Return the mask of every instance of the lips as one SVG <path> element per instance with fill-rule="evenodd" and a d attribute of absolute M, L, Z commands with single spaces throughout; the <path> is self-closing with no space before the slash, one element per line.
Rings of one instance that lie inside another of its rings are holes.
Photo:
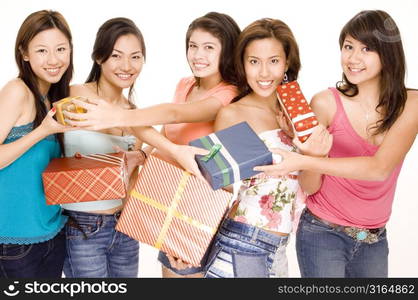
<path fill-rule="evenodd" d="M 117 76 L 117 77 L 122 80 L 129 80 L 132 76 L 132 74 L 119 73 L 115 75 Z"/>
<path fill-rule="evenodd" d="M 274 81 L 272 80 L 265 80 L 261 81 L 257 81 L 258 86 L 262 89 L 268 89 L 272 87 Z"/>
<path fill-rule="evenodd" d="M 45 70 L 49 75 L 54 76 L 58 75 L 60 72 L 60 68 L 45 68 Z"/>

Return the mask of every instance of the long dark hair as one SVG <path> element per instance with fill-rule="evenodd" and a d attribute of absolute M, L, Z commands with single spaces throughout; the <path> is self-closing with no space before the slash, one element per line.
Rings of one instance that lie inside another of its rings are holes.
<path fill-rule="evenodd" d="M 298 46 L 293 34 L 289 27 L 283 22 L 276 19 L 264 18 L 253 22 L 244 29 L 240 35 L 235 52 L 235 66 L 237 74 L 237 84 L 239 91 L 239 95 L 231 102 L 236 102 L 253 91 L 247 82 L 244 64 L 244 54 L 247 47 L 252 41 L 268 38 L 273 38 L 279 41 L 283 46 L 288 64 L 288 69 L 286 72 L 288 76 L 288 80 L 292 81 L 297 79 L 301 65 Z"/>
<path fill-rule="evenodd" d="M 348 34 L 364 44 L 379 55 L 382 67 L 381 73 L 379 102 L 375 109 L 381 109 L 383 115 L 382 119 L 377 121 L 373 135 L 385 132 L 392 126 L 403 110 L 407 97 L 407 93 L 405 85 L 405 79 L 406 67 L 404 51 L 399 30 L 394 21 L 386 12 L 379 10 L 367 10 L 359 13 L 352 18 L 342 29 L 339 39 L 340 49 L 342 48 L 345 39 Z M 357 85 L 350 83 L 343 72 L 343 80 L 336 83 L 336 87 L 340 92 L 349 97 L 354 97 L 359 93 Z"/>
<path fill-rule="evenodd" d="M 97 82 L 97 88 L 99 88 L 98 84 L 101 74 L 101 67 L 98 62 L 102 63 L 106 62 L 113 52 L 114 46 L 118 39 L 122 36 L 130 34 L 134 35 L 139 40 L 144 61 L 146 57 L 146 51 L 144 39 L 142 33 L 132 20 L 127 18 L 119 17 L 107 20 L 104 24 L 102 24 L 97 33 L 91 57 L 92 57 L 93 63 L 91 70 L 85 83 L 92 82 Z M 129 90 L 128 99 L 131 105 L 134 106 L 131 99 L 134 91 L 134 83 Z"/>
<path fill-rule="evenodd" d="M 186 35 L 186 53 L 187 53 L 190 38 L 194 30 L 200 29 L 209 33 L 219 39 L 222 48 L 221 50 L 219 66 L 219 71 L 223 80 L 228 83 L 235 85 L 236 83 L 236 74 L 234 66 L 233 57 L 234 49 L 241 30 L 235 21 L 228 15 L 216 12 L 210 12 L 196 19 L 189 25 Z M 199 84 L 199 78 L 196 78 L 197 84 Z"/>
<path fill-rule="evenodd" d="M 44 103 L 44 97 L 47 96 L 50 102 L 53 103 L 69 95 L 69 86 L 73 73 L 73 54 L 72 37 L 70 29 L 64 17 L 58 12 L 50 10 L 42 10 L 30 14 L 23 22 L 18 32 L 15 45 L 15 58 L 19 72 L 18 76 L 27 86 L 34 95 L 35 101 L 36 114 L 33 123 L 33 128 L 39 126 L 47 113 L 47 109 Z M 69 42 L 70 48 L 70 62 L 68 67 L 59 81 L 51 85 L 48 91 L 47 95 L 42 95 L 39 90 L 37 77 L 33 71 L 29 62 L 24 60 L 24 56 L 27 52 L 29 43 L 39 32 L 55 28 L 59 30 L 65 35 Z M 64 151 L 63 142 L 63 134 L 59 133 L 57 136 L 62 151 Z"/>

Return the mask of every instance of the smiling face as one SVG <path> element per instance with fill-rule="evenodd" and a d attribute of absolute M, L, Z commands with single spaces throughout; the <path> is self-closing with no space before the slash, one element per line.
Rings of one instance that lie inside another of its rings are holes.
<path fill-rule="evenodd" d="M 71 57 L 71 50 L 69 41 L 65 35 L 59 30 L 55 28 L 50 29 L 39 32 L 29 43 L 27 51 L 23 56 L 24 61 L 29 62 L 32 70 L 37 77 L 40 90 L 42 94 L 46 94 L 50 85 L 59 82 L 61 78 L 69 66 Z"/>
<path fill-rule="evenodd" d="M 219 39 L 214 36 L 209 32 L 198 29 L 193 31 L 190 37 L 187 52 L 187 59 L 190 67 L 195 77 L 203 78 L 216 77 L 221 77 L 219 70 L 219 64 L 222 47 Z"/>
<path fill-rule="evenodd" d="M 98 62 L 101 66 L 101 81 L 105 81 L 112 85 L 122 89 L 131 87 L 134 83 L 142 69 L 144 61 L 144 59 L 140 42 L 136 36 L 132 34 L 128 34 L 119 37 L 115 43 L 112 53 L 106 61 L 102 63 Z"/>
<path fill-rule="evenodd" d="M 380 58 L 377 52 L 371 50 L 365 45 L 349 35 L 347 35 L 343 43 L 341 51 L 341 63 L 343 71 L 347 78 L 351 83 L 356 85 L 371 81 L 380 80 L 380 76 L 382 68 Z"/>
<path fill-rule="evenodd" d="M 282 45 L 277 39 L 271 38 L 257 39 L 249 43 L 244 52 L 244 67 L 247 81 L 253 92 L 255 94 L 260 97 L 265 98 L 270 97 L 275 91 L 277 86 L 282 82 L 287 66 L 286 55 Z"/>

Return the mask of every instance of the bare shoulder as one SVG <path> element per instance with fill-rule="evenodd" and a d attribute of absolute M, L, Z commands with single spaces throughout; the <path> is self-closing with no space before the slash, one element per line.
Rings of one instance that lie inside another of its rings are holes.
<path fill-rule="evenodd" d="M 85 83 L 83 84 L 79 84 L 70 86 L 70 95 L 73 96 L 83 96 L 89 98 L 97 98 L 98 96 L 92 84 L 90 83 Z"/>
<path fill-rule="evenodd" d="M 312 98 L 310 104 L 314 112 L 317 116 L 320 122 L 324 125 L 328 126 L 331 122 L 336 111 L 336 106 L 334 96 L 332 92 L 328 88 L 315 94 Z"/>
<path fill-rule="evenodd" d="M 234 102 L 236 103 L 233 103 L 223 107 L 218 111 L 215 122 L 215 130 L 218 130 L 229 127 L 235 124 L 240 122 L 240 116 L 241 116 L 240 112 L 242 109 L 241 104 L 240 106 L 238 102 Z"/>
<path fill-rule="evenodd" d="M 0 91 L 0 101 L 3 102 L 7 102 L 12 101 L 15 106 L 22 105 L 27 104 L 25 103 L 30 103 L 31 97 L 31 93 L 29 89 L 25 83 L 20 79 L 17 78 L 12 80 L 5 84 L 3 88 Z"/>

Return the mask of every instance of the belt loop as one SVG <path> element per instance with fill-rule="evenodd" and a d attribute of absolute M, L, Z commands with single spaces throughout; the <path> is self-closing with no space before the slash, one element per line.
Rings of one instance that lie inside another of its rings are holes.
<path fill-rule="evenodd" d="M 259 231 L 260 230 L 259 228 L 255 226 L 254 229 L 253 234 L 252 232 L 251 242 L 253 242 L 257 240 Z"/>

